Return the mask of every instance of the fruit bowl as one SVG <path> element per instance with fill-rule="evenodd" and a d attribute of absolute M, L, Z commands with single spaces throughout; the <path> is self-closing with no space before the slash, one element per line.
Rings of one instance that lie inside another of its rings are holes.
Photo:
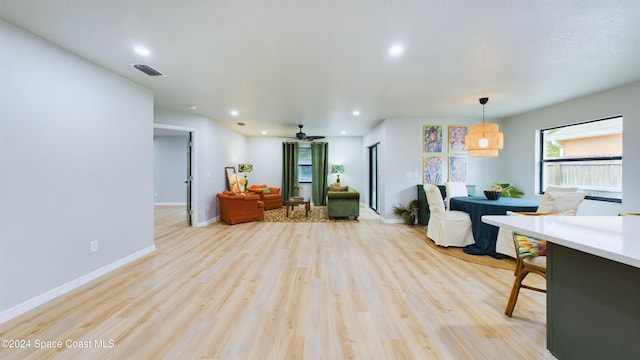
<path fill-rule="evenodd" d="M 502 193 L 502 191 L 498 191 L 484 190 L 485 197 L 489 200 L 497 200 L 501 197 Z"/>

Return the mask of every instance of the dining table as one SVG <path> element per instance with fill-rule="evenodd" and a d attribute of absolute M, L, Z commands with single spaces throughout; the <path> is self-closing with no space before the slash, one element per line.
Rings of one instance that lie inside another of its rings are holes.
<path fill-rule="evenodd" d="M 464 196 L 450 198 L 450 203 L 449 210 L 456 211 L 462 211 L 469 214 L 475 243 L 464 247 L 463 251 L 468 254 L 477 255 L 488 255 L 495 258 L 502 258 L 505 256 L 496 252 L 496 243 L 499 228 L 493 225 L 483 223 L 481 219 L 483 215 L 506 215 L 508 211 L 517 212 L 529 212 L 537 210 L 539 202 L 534 200 L 518 198 L 501 197 L 496 200 L 490 200 L 483 196 Z"/>

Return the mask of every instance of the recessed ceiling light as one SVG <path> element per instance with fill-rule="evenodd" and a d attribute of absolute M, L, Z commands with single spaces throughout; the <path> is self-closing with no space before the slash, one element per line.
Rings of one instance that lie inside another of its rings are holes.
<path fill-rule="evenodd" d="M 389 48 L 389 54 L 394 57 L 400 56 L 404 51 L 404 47 L 400 44 L 395 44 Z"/>
<path fill-rule="evenodd" d="M 239 112 L 236 110 L 232 110 L 231 109 L 230 114 L 235 117 L 239 116 Z"/>
<path fill-rule="evenodd" d="M 186 107 L 188 108 L 186 109 L 192 110 L 196 110 L 198 108 L 197 105 L 190 105 Z"/>
<path fill-rule="evenodd" d="M 346 133 L 345 129 L 344 131 L 343 129 L 341 132 L 342 135 L 345 135 Z"/>
<path fill-rule="evenodd" d="M 353 112 L 353 116 L 358 116 L 360 115 L 360 111 L 358 110 L 354 110 Z"/>
<path fill-rule="evenodd" d="M 264 130 L 260 133 L 263 135 L 267 135 L 267 131 Z"/>
<path fill-rule="evenodd" d="M 150 54 L 150 50 L 143 46 L 135 46 L 134 48 L 134 52 L 139 55 L 144 57 L 148 57 Z"/>

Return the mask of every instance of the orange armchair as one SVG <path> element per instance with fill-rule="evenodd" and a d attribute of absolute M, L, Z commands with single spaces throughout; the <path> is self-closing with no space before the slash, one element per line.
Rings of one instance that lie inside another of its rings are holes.
<path fill-rule="evenodd" d="M 220 208 L 220 219 L 230 225 L 240 223 L 260 220 L 264 220 L 264 203 L 260 201 L 258 195 L 237 195 L 230 191 L 225 191 L 222 193 L 218 193 L 217 196 Z"/>
<path fill-rule="evenodd" d="M 247 190 L 255 193 L 260 196 L 260 200 L 264 202 L 266 211 L 267 210 L 279 208 L 282 208 L 283 204 L 282 200 L 282 196 L 280 193 L 280 188 L 273 187 L 269 187 L 264 184 L 255 185 L 249 186 Z M 264 189 L 269 189 L 270 193 L 266 194 L 264 193 Z"/>

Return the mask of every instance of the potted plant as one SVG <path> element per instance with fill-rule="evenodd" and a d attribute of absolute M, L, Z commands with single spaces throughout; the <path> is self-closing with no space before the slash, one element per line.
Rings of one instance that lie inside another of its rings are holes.
<path fill-rule="evenodd" d="M 297 183 L 295 183 L 292 188 L 292 193 L 291 191 L 292 196 L 299 196 L 300 194 L 300 190 L 303 188 Z"/>
<path fill-rule="evenodd" d="M 500 188 L 502 192 L 502 196 L 505 197 L 520 198 L 525 193 L 513 186 L 512 186 L 508 183 L 497 183 L 494 185 Z"/>
<path fill-rule="evenodd" d="M 415 224 L 419 206 L 418 205 L 418 200 L 413 199 L 407 206 L 401 205 L 395 206 L 392 208 L 393 214 L 402 217 L 407 225 L 411 225 Z"/>

